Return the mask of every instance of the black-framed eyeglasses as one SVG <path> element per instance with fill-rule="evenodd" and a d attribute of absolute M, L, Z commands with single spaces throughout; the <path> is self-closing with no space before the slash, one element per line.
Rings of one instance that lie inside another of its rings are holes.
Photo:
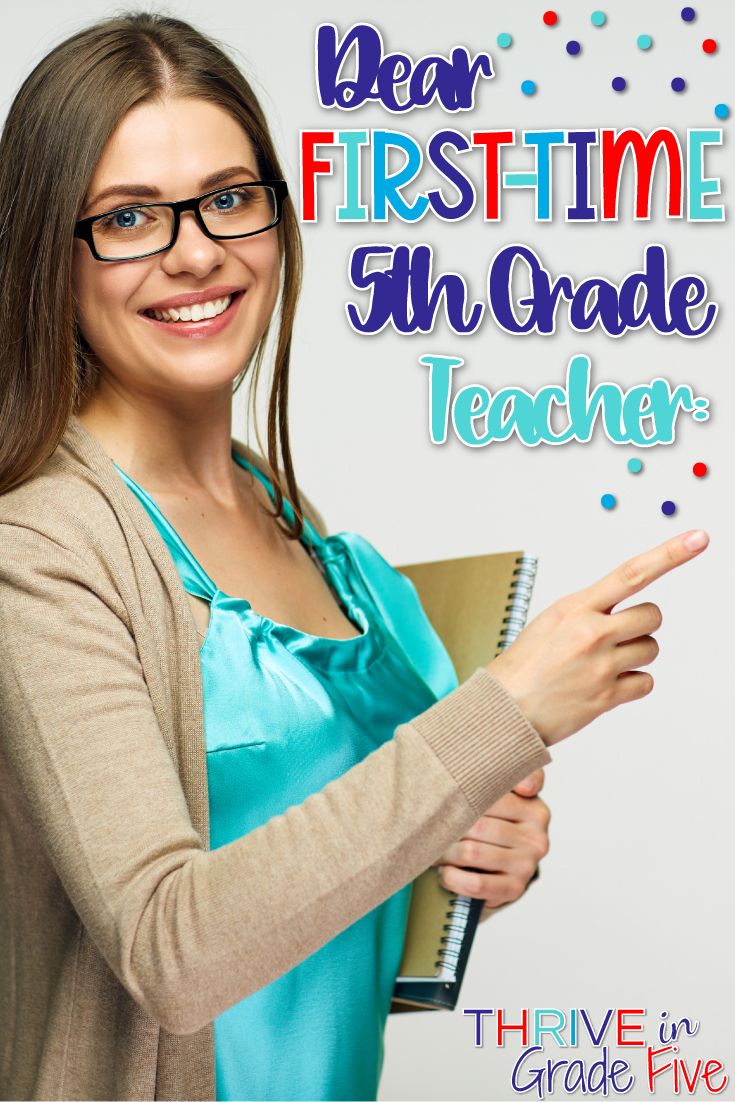
<path fill-rule="evenodd" d="M 181 212 L 192 211 L 202 232 L 213 240 L 234 239 L 256 235 L 274 227 L 280 222 L 288 189 L 285 180 L 260 180 L 235 184 L 178 202 L 162 202 L 127 205 L 79 220 L 75 223 L 74 236 L 86 241 L 95 259 L 102 261 L 128 261 L 154 255 L 173 246 L 178 236 Z"/>

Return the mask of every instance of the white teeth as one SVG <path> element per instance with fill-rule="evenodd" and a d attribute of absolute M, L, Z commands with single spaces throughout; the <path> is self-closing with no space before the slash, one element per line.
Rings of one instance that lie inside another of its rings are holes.
<path fill-rule="evenodd" d="M 224 312 L 230 304 L 233 296 L 229 295 L 223 298 L 195 304 L 191 307 L 185 306 L 163 310 L 152 309 L 145 312 L 153 316 L 158 320 L 166 322 L 190 321 L 195 322 L 208 318 L 212 318 Z"/>

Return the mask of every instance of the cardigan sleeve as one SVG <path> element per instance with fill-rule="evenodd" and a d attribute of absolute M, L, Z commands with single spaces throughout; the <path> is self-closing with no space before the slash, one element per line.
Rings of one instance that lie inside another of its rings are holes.
<path fill-rule="evenodd" d="M 543 741 L 501 685 L 483 666 L 453 692 L 395 731 L 395 737 L 308 799 L 233 842 L 209 852 L 192 825 L 180 780 L 156 717 L 123 601 L 103 562 L 91 550 L 73 551 L 36 530 L 0 523 L 0 733 L 4 751 L 26 797 L 38 835 L 65 892 L 98 951 L 133 998 L 170 1033 L 194 1034 L 220 1013 L 289 970 L 424 870 L 502 794 L 550 758 Z"/>

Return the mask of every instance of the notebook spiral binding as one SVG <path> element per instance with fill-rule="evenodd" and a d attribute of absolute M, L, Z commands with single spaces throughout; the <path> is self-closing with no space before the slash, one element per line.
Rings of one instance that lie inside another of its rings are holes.
<path fill-rule="evenodd" d="M 440 980 L 455 981 L 457 968 L 465 930 L 469 916 L 472 902 L 471 897 L 452 896 L 449 901 L 449 909 L 444 916 L 450 921 L 441 927 L 447 933 L 439 940 L 447 946 L 437 951 L 440 959 L 435 962 L 435 966 L 440 970 L 436 978 Z"/>
<path fill-rule="evenodd" d="M 538 557 L 524 555 L 517 558 L 505 611 L 507 615 L 502 620 L 503 625 L 497 647 L 498 651 L 505 649 L 516 639 L 526 624 L 533 587 L 538 565 Z M 440 970 L 437 979 L 451 982 L 456 979 L 459 956 L 473 903 L 473 898 L 454 895 L 449 900 L 450 910 L 446 912 L 448 923 L 442 927 L 447 934 L 440 939 L 447 947 L 437 951 L 441 959 L 434 962 Z"/>
<path fill-rule="evenodd" d="M 519 557 L 516 561 L 516 567 L 513 572 L 514 579 L 511 583 L 511 592 L 509 596 L 509 603 L 505 609 L 507 614 L 502 621 L 505 626 L 501 629 L 498 650 L 506 649 L 516 638 L 525 625 L 527 618 L 532 591 L 538 565 L 538 558 L 531 556 L 525 555 Z"/>

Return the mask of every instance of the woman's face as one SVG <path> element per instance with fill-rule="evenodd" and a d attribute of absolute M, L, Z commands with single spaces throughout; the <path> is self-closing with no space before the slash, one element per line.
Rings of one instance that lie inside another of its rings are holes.
<path fill-rule="evenodd" d="M 190 399 L 214 392 L 231 396 L 231 384 L 263 334 L 275 306 L 279 284 L 279 254 L 276 228 L 246 239 L 211 240 L 199 228 L 193 212 L 182 213 L 177 242 L 166 251 L 139 260 L 109 263 L 95 260 L 86 242 L 75 238 L 72 273 L 77 322 L 106 379 L 118 390 L 187 407 Z M 163 103 L 138 105 L 123 118 L 107 145 L 93 175 L 80 217 L 102 213 L 129 203 L 182 200 L 221 187 L 260 177 L 254 147 L 240 125 L 222 108 L 197 98 L 172 98 Z M 212 291 L 211 299 L 222 298 L 231 287 L 239 292 L 211 332 L 193 322 L 153 320 L 144 312 L 159 303 L 193 292 Z M 159 196 L 143 197 L 127 192 L 97 199 L 101 192 L 117 185 L 144 185 L 158 190 Z M 237 170 L 218 183 L 201 186 L 207 177 L 231 166 Z"/>

